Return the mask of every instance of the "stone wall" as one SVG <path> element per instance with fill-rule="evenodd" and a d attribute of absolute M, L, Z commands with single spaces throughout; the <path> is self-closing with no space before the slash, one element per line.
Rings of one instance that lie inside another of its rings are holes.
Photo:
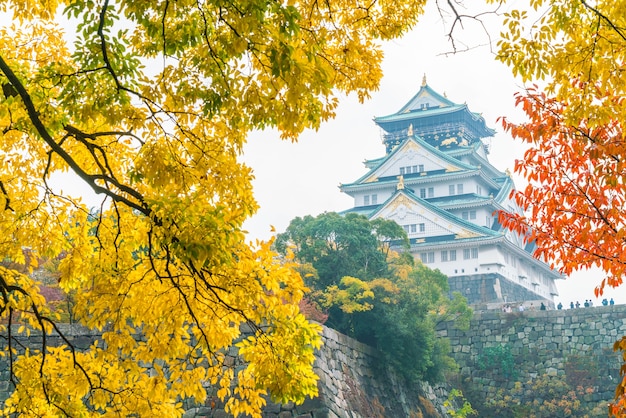
<path fill-rule="evenodd" d="M 268 403 L 262 416 L 270 418 L 376 418 L 390 417 L 441 418 L 449 417 L 442 403 L 448 398 L 448 391 L 443 387 L 433 387 L 426 383 L 407 385 L 390 371 L 379 371 L 376 366 L 377 356 L 373 349 L 330 328 L 323 327 L 323 346 L 316 354 L 314 367 L 320 379 L 318 383 L 319 395 L 316 399 L 308 399 L 301 405 L 280 405 Z M 204 405 L 189 406 L 185 417 L 227 417 L 222 404 L 215 396 L 210 396 Z"/>
<path fill-rule="evenodd" d="M 78 350 L 86 350 L 97 339 L 100 333 L 86 329 L 82 327 L 66 324 L 62 324 L 58 326 L 70 343 Z M 0 357 L 0 408 L 13 390 L 10 381 L 9 357 Z M 41 349 L 42 341 L 42 337 L 36 333 L 32 333 L 29 337 L 20 336 L 18 339 L 20 346 L 13 345 L 14 349 L 21 351 L 21 348 L 25 346 L 31 348 Z M 46 343 L 51 346 L 58 346 L 63 343 L 58 334 L 48 335 Z M 0 349 L 5 349 L 6 345 L 6 340 L 5 335 L 0 334 Z M 13 329 L 17 332 L 17 326 Z"/>
<path fill-rule="evenodd" d="M 369 347 L 326 327 L 323 327 L 323 347 L 316 353 L 315 370 L 320 378 L 318 386 L 320 396 L 315 399 L 310 399 L 301 405 L 286 404 L 280 405 L 268 403 L 262 416 L 274 418 L 337 418 L 361 417 L 366 418 L 391 417 L 440 418 L 448 417 L 442 403 L 447 399 L 448 393 L 442 386 L 434 388 L 425 383 L 407 386 L 390 371 L 378 371 L 376 353 Z M 187 404 L 185 418 L 198 417 L 224 418 L 229 416 L 223 409 L 224 405 L 209 388 L 209 395 L 203 404 Z M 63 326 L 63 331 L 77 348 L 86 349 L 98 335 L 79 327 Z M 0 405 L 7 399 L 12 388 L 9 382 L 9 371 L 7 359 L 0 358 Z M 41 337 L 33 334 L 29 339 L 21 342 L 34 346 L 41 343 Z M 60 344 L 59 338 L 49 337 L 49 344 L 54 345 Z M 228 354 L 234 358 L 237 354 L 235 348 Z"/>
<path fill-rule="evenodd" d="M 441 387 L 434 388 L 426 383 L 408 386 L 390 371 L 376 372 L 376 353 L 369 347 L 324 326 L 323 336 L 324 345 L 318 354 L 315 366 L 320 377 L 320 399 L 328 409 L 328 417 L 362 417 L 366 418 L 377 417 L 448 417 L 442 403 L 447 399 L 447 390 Z"/>
<path fill-rule="evenodd" d="M 482 274 L 456 276 L 448 278 L 450 293 L 459 292 L 467 299 L 469 304 L 474 305 L 524 301 L 529 302 L 534 301 L 537 307 L 542 302 L 551 307 L 553 306 L 553 301 L 546 299 L 541 299 L 538 295 L 527 288 L 506 278 L 499 273 L 488 273 Z"/>
<path fill-rule="evenodd" d="M 593 392 L 585 396 L 584 401 L 594 403 L 610 402 L 613 398 L 616 385 L 620 378 L 619 369 L 621 365 L 620 354 L 613 352 L 613 344 L 620 337 L 626 334 L 626 305 L 559 310 L 513 312 L 509 313 L 493 311 L 475 313 L 469 331 L 454 330 L 449 324 L 442 324 L 439 330 L 440 335 L 450 338 L 454 358 L 460 367 L 461 376 L 473 382 L 474 387 L 481 388 L 483 399 L 490 399 L 499 391 L 512 389 L 517 382 L 530 387 L 532 380 L 542 375 L 561 376 L 577 380 L 593 388 Z M 494 357 L 488 358 L 486 352 L 505 353 L 510 356 L 509 361 L 494 361 Z M 486 360 L 491 360 L 491 364 L 486 364 Z"/>
<path fill-rule="evenodd" d="M 449 324 L 442 324 L 439 330 L 440 335 L 450 338 L 453 356 L 459 365 L 461 376 L 470 380 L 481 392 L 484 399 L 490 398 L 498 391 L 511 390 L 517 381 L 526 384 L 541 375 L 566 376 L 583 379 L 594 389 L 583 401 L 595 403 L 610 402 L 613 398 L 621 364 L 619 354 L 612 351 L 613 342 L 626 333 L 626 305 L 562 310 L 512 312 L 488 311 L 475 313 L 469 331 L 458 331 Z M 318 375 L 320 396 L 301 405 L 282 405 L 268 404 L 263 416 L 276 418 L 367 417 L 447 417 L 443 402 L 447 397 L 447 391 L 441 387 L 432 387 L 426 384 L 408 386 L 389 371 L 380 371 L 376 364 L 377 356 L 372 349 L 329 328 L 323 328 L 324 347 L 317 353 L 315 367 Z M 213 395 L 202 405 L 187 405 L 186 417 L 226 417 L 222 403 Z M 80 328 L 69 327 L 65 330 L 77 347 L 87 347 L 96 336 Z M 499 347 L 511 355 L 512 363 L 484 364 L 485 352 Z M 0 402 L 6 398 L 11 390 L 6 359 L 0 358 Z M 31 335 L 30 344 L 37 344 L 41 339 Z"/>

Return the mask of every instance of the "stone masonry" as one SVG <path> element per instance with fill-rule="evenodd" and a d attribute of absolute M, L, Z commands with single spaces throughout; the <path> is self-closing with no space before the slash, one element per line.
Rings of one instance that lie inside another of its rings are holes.
<path fill-rule="evenodd" d="M 516 381 L 527 385 L 537 377 L 545 374 L 554 376 L 569 375 L 583 379 L 593 388 L 593 393 L 585 397 L 584 401 L 595 403 L 610 402 L 613 398 L 616 385 L 621 378 L 619 372 L 621 364 L 620 353 L 613 352 L 613 344 L 626 333 L 626 305 L 617 305 L 561 310 L 510 312 L 490 311 L 475 313 L 469 331 L 460 331 L 452 328 L 450 324 L 442 324 L 438 333 L 450 339 L 453 355 L 460 368 L 461 375 L 471 380 L 476 387 L 481 388 L 485 399 L 492 397 L 496 391 L 512 389 Z M 491 370 L 481 367 L 481 359 L 487 351 L 499 347 L 511 354 L 512 370 L 493 370 L 500 366 L 493 364 Z M 515 373 L 515 379 L 502 379 L 502 375 L 511 377 Z"/>
<path fill-rule="evenodd" d="M 314 367 L 320 379 L 318 384 L 319 397 L 305 401 L 302 405 L 287 404 L 283 405 L 268 403 L 262 416 L 270 418 L 358 418 L 395 417 L 442 418 L 447 417 L 443 404 L 449 393 L 442 387 L 433 387 L 425 383 L 408 386 L 401 381 L 391 371 L 375 372 L 377 358 L 375 350 L 327 327 L 323 327 L 323 346 L 317 353 Z M 208 388 L 209 395 L 203 404 L 187 404 L 184 418 L 199 417 L 223 418 L 230 416 L 223 410 L 223 403 Z M 99 336 L 83 328 L 68 325 L 61 328 L 77 348 L 86 349 Z M 6 358 L 0 358 L 0 406 L 9 395 L 12 389 L 9 380 L 9 368 Z M 41 343 L 41 337 L 31 333 L 29 340 L 23 342 L 35 346 Z M 59 337 L 49 337 L 49 343 L 54 346 L 60 343 Z M 232 349 L 229 355 L 236 357 L 236 350 Z"/>
<path fill-rule="evenodd" d="M 610 402 L 613 398 L 616 384 L 619 380 L 620 356 L 612 350 L 614 342 L 626 333 L 626 305 L 560 310 L 512 312 L 488 311 L 475 313 L 468 331 L 457 330 L 450 324 L 441 324 L 439 334 L 450 339 L 453 356 L 458 364 L 461 376 L 468 378 L 482 391 L 484 398 L 488 398 L 499 390 L 509 390 L 517 382 L 529 382 L 543 374 L 557 376 L 572 373 L 589 378 L 594 390 L 583 401 L 595 403 Z M 432 387 L 426 384 L 407 386 L 389 371 L 381 372 L 376 368 L 377 354 L 370 348 L 329 328 L 323 327 L 323 347 L 316 355 L 315 367 L 318 375 L 320 396 L 301 405 L 285 405 L 267 404 L 263 416 L 275 418 L 422 417 L 447 417 L 443 403 L 449 393 L 442 387 Z M 512 357 L 512 370 L 500 370 L 499 374 L 479 366 L 482 355 L 495 347 L 504 347 Z M 203 405 L 188 405 L 185 417 L 227 417 L 221 402 L 210 395 Z M 76 346 L 86 348 L 97 336 L 81 328 L 68 326 L 65 330 Z M 0 403 L 7 397 L 11 390 L 6 359 L 0 359 Z M 502 379 L 502 374 L 515 371 L 516 379 Z M 32 335 L 29 344 L 41 343 L 40 337 Z"/>

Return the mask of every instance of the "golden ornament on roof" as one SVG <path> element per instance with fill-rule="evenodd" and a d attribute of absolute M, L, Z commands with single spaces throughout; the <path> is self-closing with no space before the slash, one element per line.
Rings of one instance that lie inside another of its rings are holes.
<path fill-rule="evenodd" d="M 404 180 L 402 174 L 401 176 L 400 174 L 399 179 L 397 186 L 397 190 L 403 190 L 404 188 Z"/>

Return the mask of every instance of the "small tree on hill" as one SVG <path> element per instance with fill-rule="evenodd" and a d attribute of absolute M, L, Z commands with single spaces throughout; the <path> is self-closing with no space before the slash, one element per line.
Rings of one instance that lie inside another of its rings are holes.
<path fill-rule="evenodd" d="M 370 221 L 363 215 L 326 213 L 316 217 L 308 216 L 292 220 L 286 231 L 276 237 L 276 248 L 283 253 L 294 252 L 295 260 L 307 266 L 305 280 L 313 290 L 310 297 L 329 314 L 326 324 L 379 350 L 384 364 L 390 366 L 411 381 L 423 379 L 434 381 L 441 379 L 444 371 L 453 363 L 448 354 L 449 347 L 446 340 L 436 337 L 435 326 L 441 320 L 455 320 L 464 327 L 468 326 L 471 312 L 460 293 L 449 299 L 447 277 L 419 263 L 415 264 L 413 257 L 408 252 L 408 239 L 402 227 L 392 221 L 379 219 Z M 393 242 L 395 249 L 401 249 L 399 253 L 390 248 Z"/>

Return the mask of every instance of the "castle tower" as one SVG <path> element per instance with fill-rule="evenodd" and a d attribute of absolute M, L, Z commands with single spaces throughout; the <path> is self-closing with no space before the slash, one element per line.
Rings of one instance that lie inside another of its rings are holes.
<path fill-rule="evenodd" d="M 430 268 L 439 270 L 448 276 L 451 291 L 459 291 L 473 304 L 490 304 L 524 302 L 553 306 L 553 299 L 557 294 L 555 281 L 563 276 L 532 255 L 533 244 L 525 244 L 520 236 L 501 227 L 495 214 L 499 209 L 521 214 L 521 209 L 508 197 L 515 186 L 509 175 L 498 170 L 488 162 L 488 148 L 483 140 L 494 135 L 495 131 L 487 127 L 483 118 L 478 114 L 471 112 L 465 104 L 457 104 L 431 89 L 424 80 L 418 93 L 396 113 L 373 119 L 382 130 L 386 156 L 364 162 L 368 172 L 354 182 L 340 185 L 340 190 L 354 198 L 354 208 L 345 211 L 361 213 L 372 219 L 380 217 L 393 220 L 404 227 L 410 239 L 412 253 Z"/>

